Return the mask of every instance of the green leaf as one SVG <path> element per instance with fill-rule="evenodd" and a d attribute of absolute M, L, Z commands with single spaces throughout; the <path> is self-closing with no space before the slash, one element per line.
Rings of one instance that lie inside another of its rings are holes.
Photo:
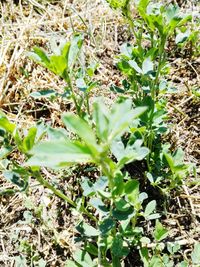
<path fill-rule="evenodd" d="M 161 258 L 157 256 L 153 256 L 148 267 L 163 267 L 163 264 Z"/>
<path fill-rule="evenodd" d="M 146 109 L 146 107 L 140 107 L 133 109 L 132 108 L 132 102 L 128 99 L 121 103 L 115 103 L 112 107 L 109 118 L 109 132 L 108 141 L 112 141 L 115 137 L 120 136 L 126 132 L 129 125 L 132 123 L 133 119 L 134 119 L 140 116 Z M 122 115 L 123 113 L 123 117 Z"/>
<path fill-rule="evenodd" d="M 11 182 L 19 187 L 21 191 L 24 191 L 27 187 L 28 183 L 27 182 L 20 174 L 15 171 L 5 171 L 4 170 L 3 175 L 7 180 L 11 181 Z"/>
<path fill-rule="evenodd" d="M 196 243 L 194 246 L 194 249 L 191 255 L 192 260 L 193 264 L 195 264 L 200 265 L 200 243 Z"/>
<path fill-rule="evenodd" d="M 144 248 L 141 248 L 139 252 L 140 254 L 141 259 L 144 265 L 144 267 L 149 267 L 149 260 L 148 249 L 146 247 L 142 247 Z"/>
<path fill-rule="evenodd" d="M 130 180 L 126 182 L 125 187 L 125 191 L 127 198 L 131 203 L 135 205 L 138 201 L 139 195 L 139 182 L 136 180 Z"/>
<path fill-rule="evenodd" d="M 73 66 L 77 58 L 79 52 L 82 46 L 83 42 L 84 39 L 82 34 L 78 34 L 76 35 L 75 35 L 71 42 L 71 44 L 68 56 L 68 68 L 71 70 L 73 70 Z"/>
<path fill-rule="evenodd" d="M 83 195 L 86 196 L 90 196 L 94 194 L 95 192 L 93 186 L 93 185 L 88 178 L 84 178 L 83 183 L 82 181 L 81 186 L 83 190 Z"/>
<path fill-rule="evenodd" d="M 74 260 L 79 264 L 81 265 L 81 267 L 93 267 L 97 264 L 94 264 L 89 254 L 90 253 L 88 253 L 85 251 L 83 251 L 79 249 L 77 249 L 73 256 Z"/>
<path fill-rule="evenodd" d="M 146 9 L 150 1 L 151 0 L 140 0 L 138 5 L 138 9 L 146 11 Z"/>
<path fill-rule="evenodd" d="M 56 128 L 48 127 L 47 131 L 48 139 L 52 141 L 53 140 L 65 139 L 66 140 L 68 139 L 68 135 L 69 135 L 67 131 L 63 128 Z"/>
<path fill-rule="evenodd" d="M 122 198 L 117 200 L 116 199 L 115 203 L 117 210 L 121 211 L 125 211 L 129 210 L 130 206 L 130 204 Z"/>
<path fill-rule="evenodd" d="M 143 62 L 142 66 L 142 70 L 143 74 L 148 74 L 153 72 L 154 67 L 153 63 L 150 58 L 149 56 L 148 58 L 146 58 Z"/>
<path fill-rule="evenodd" d="M 41 63 L 48 68 L 49 66 L 50 60 L 48 56 L 44 50 L 38 47 L 34 47 L 33 49 L 34 53 L 30 54 L 30 57 L 37 62 Z M 35 53 L 35 57 L 34 55 Z"/>
<path fill-rule="evenodd" d="M 24 151 L 27 152 L 32 149 L 32 148 L 34 144 L 37 132 L 37 128 L 35 127 L 31 127 L 28 132 L 28 133 L 25 138 L 24 138 L 22 143 Z"/>
<path fill-rule="evenodd" d="M 108 185 L 108 178 L 105 176 L 100 176 L 96 182 L 95 182 L 93 187 L 95 188 L 93 189 L 97 192 L 100 190 L 104 190 Z"/>
<path fill-rule="evenodd" d="M 50 69 L 56 74 L 62 77 L 65 70 L 66 72 L 67 68 L 67 64 L 66 59 L 62 56 L 52 55 L 50 58 L 51 63 L 51 67 Z"/>
<path fill-rule="evenodd" d="M 109 122 L 108 115 L 108 111 L 102 100 L 99 98 L 97 98 L 93 105 L 93 116 L 96 126 L 96 133 L 98 137 L 99 137 L 101 141 L 107 141 L 108 135 L 108 128 Z"/>
<path fill-rule="evenodd" d="M 57 96 L 57 94 L 55 90 L 40 90 L 42 91 L 32 92 L 30 95 L 30 96 L 36 99 L 41 98 L 51 98 Z"/>
<path fill-rule="evenodd" d="M 126 0 L 107 0 L 107 1 L 110 5 L 111 7 L 115 9 L 118 8 L 124 8 L 125 7 L 127 2 L 129 1 Z"/>
<path fill-rule="evenodd" d="M 188 267 L 189 265 L 189 263 L 185 261 L 183 261 L 176 266 L 178 267 Z"/>
<path fill-rule="evenodd" d="M 174 162 L 173 158 L 170 153 L 164 152 L 166 153 L 163 153 L 164 156 L 167 161 L 168 164 L 172 172 L 174 172 L 175 169 Z"/>
<path fill-rule="evenodd" d="M 141 68 L 140 68 L 136 62 L 137 61 L 131 60 L 128 61 L 128 62 L 131 67 L 137 72 L 141 74 L 143 74 L 143 72 Z"/>
<path fill-rule="evenodd" d="M 175 40 L 176 44 L 179 44 L 185 42 L 190 35 L 191 34 L 189 28 L 188 30 L 182 33 L 183 32 L 179 32 L 176 36 Z"/>
<path fill-rule="evenodd" d="M 116 235 L 113 239 L 111 250 L 113 255 L 117 257 L 123 257 L 128 255 L 129 253 L 129 249 L 126 245 L 125 247 L 122 237 L 120 235 Z"/>
<path fill-rule="evenodd" d="M 0 116 L 0 129 L 3 129 L 9 133 L 10 133 L 12 134 L 16 128 L 16 125 L 15 124 L 10 122 L 5 116 L 1 115 Z"/>
<path fill-rule="evenodd" d="M 97 246 L 91 243 L 87 243 L 84 247 L 84 251 L 85 250 L 92 255 L 97 256 L 98 256 L 98 250 Z"/>
<path fill-rule="evenodd" d="M 76 229 L 81 235 L 91 237 L 97 236 L 99 235 L 99 231 L 95 229 L 95 228 L 88 224 L 84 222 L 80 222 L 76 227 Z"/>
<path fill-rule="evenodd" d="M 124 188 L 124 177 L 121 173 L 117 173 L 114 178 L 113 181 L 114 187 L 112 191 L 112 195 L 115 196 L 121 196 L 123 194 Z"/>
<path fill-rule="evenodd" d="M 131 145 L 127 144 L 126 148 L 125 149 L 123 142 L 120 140 L 116 140 L 116 138 L 112 144 L 111 151 L 118 161 L 118 166 L 121 168 L 126 164 L 131 162 L 135 160 L 141 160 L 147 156 L 149 152 L 149 149 L 145 147 L 141 147 L 143 141 L 138 139 L 135 143 Z"/>
<path fill-rule="evenodd" d="M 25 257 L 23 256 L 16 256 L 15 259 L 15 266 L 18 267 L 27 267 L 27 262 Z"/>
<path fill-rule="evenodd" d="M 154 239 L 155 237 L 156 241 L 160 241 L 166 238 L 167 237 L 169 233 L 168 230 L 163 227 L 161 223 L 157 220 L 156 223 L 154 234 Z"/>
<path fill-rule="evenodd" d="M 53 168 L 58 167 L 63 167 L 67 166 L 71 164 L 89 162 L 93 162 L 90 151 L 87 146 L 84 145 L 77 141 L 73 142 L 64 140 L 54 140 L 52 141 L 45 141 L 40 143 L 33 148 L 30 152 L 30 153 L 34 155 L 27 161 L 25 165 L 30 166 L 44 166 Z"/>
<path fill-rule="evenodd" d="M 80 79 L 76 79 L 76 85 L 81 91 L 85 92 L 87 90 L 87 86 L 85 80 L 82 78 L 78 78 Z"/>
<path fill-rule="evenodd" d="M 99 228 L 101 232 L 102 235 L 104 235 L 108 233 L 110 231 L 115 227 L 115 221 L 111 218 L 107 218 L 105 219 L 100 223 Z"/>
<path fill-rule="evenodd" d="M 74 262 L 71 260 L 67 260 L 65 266 L 66 267 L 80 267 L 80 265 L 79 264 Z"/>
<path fill-rule="evenodd" d="M 104 203 L 103 202 L 100 198 L 94 197 L 96 198 L 91 198 L 89 202 L 89 204 L 93 206 L 98 212 L 104 215 L 107 215 L 108 214 L 108 210 Z"/>
<path fill-rule="evenodd" d="M 130 208 L 126 211 L 125 210 L 121 211 L 117 209 L 113 209 L 112 212 L 113 217 L 120 221 L 124 221 L 129 220 L 134 216 L 135 212 L 133 209 L 134 208 Z"/>
<path fill-rule="evenodd" d="M 96 137 L 93 130 L 92 131 L 91 127 L 88 125 L 89 124 L 79 117 L 71 113 L 65 113 L 62 117 L 62 119 L 66 127 L 67 127 L 79 136 L 91 150 L 92 154 L 95 156 L 99 155 L 98 154 L 98 147 L 96 141 Z"/>
<path fill-rule="evenodd" d="M 145 209 L 144 213 L 144 217 L 148 217 L 149 215 L 153 213 L 156 207 L 156 202 L 157 201 L 153 200 L 152 201 L 148 203 Z"/>

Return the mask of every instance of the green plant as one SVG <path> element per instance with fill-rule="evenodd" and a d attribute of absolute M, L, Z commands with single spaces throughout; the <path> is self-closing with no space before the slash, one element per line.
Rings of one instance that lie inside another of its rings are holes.
<path fill-rule="evenodd" d="M 146 248 L 148 247 L 143 247 L 140 249 L 140 253 L 142 261 L 144 265 L 144 267 L 174 267 L 172 266 L 181 267 L 186 267 L 193 266 L 195 267 L 199 265 L 200 261 L 199 253 L 200 249 L 200 245 L 199 243 L 195 243 L 191 254 L 191 258 L 189 259 L 182 260 L 180 256 L 181 250 L 180 252 L 181 247 L 178 243 L 174 243 L 168 242 L 166 246 L 164 243 L 155 243 L 155 246 L 151 249 Z M 162 226 L 159 227 L 161 227 L 159 231 L 164 233 Z M 167 231 L 164 232 L 167 234 Z"/>
<path fill-rule="evenodd" d="M 81 239 L 84 245 L 84 251 L 90 249 L 97 244 L 96 250 L 98 255 L 98 263 L 107 262 L 107 252 L 110 251 L 113 263 L 115 262 L 116 266 L 120 265 L 120 259 L 126 256 L 129 252 L 130 247 L 132 243 L 136 242 L 135 235 L 138 235 L 137 225 L 137 221 L 140 216 L 150 220 L 160 216 L 157 214 L 151 215 L 155 208 L 155 201 L 149 203 L 143 214 L 142 209 L 143 200 L 147 198 L 146 193 L 140 193 L 139 186 L 139 181 L 132 179 L 121 171 L 124 165 L 135 160 L 142 160 L 148 153 L 148 149 L 142 146 L 142 140 L 135 141 L 137 142 L 124 144 L 121 138 L 125 132 L 127 132 L 134 119 L 144 112 L 146 108 L 140 107 L 132 109 L 132 102 L 128 99 L 113 105 L 110 112 L 106 108 L 101 101 L 96 101 L 93 106 L 93 126 L 95 130 L 92 129 L 90 124 L 74 114 L 69 113 L 63 114 L 63 121 L 67 128 L 73 131 L 79 138 L 73 141 L 65 138 L 40 142 L 30 152 L 32 155 L 25 166 L 33 166 L 32 170 L 39 171 L 38 166 L 44 166 L 54 168 L 70 166 L 69 165 L 87 162 L 96 164 L 100 171 L 101 175 L 99 179 L 93 184 L 85 178 L 82 183 L 83 195 L 76 207 L 79 211 L 95 209 L 99 219 L 95 219 L 97 230 L 92 226 L 81 220 L 77 227 L 81 235 Z M 110 155 L 111 151 L 117 160 L 114 161 Z M 119 119 L 119 117 L 122 112 L 126 115 Z M 89 256 L 82 262 L 86 264 Z M 77 258 L 75 254 L 75 260 L 80 264 Z"/>
<path fill-rule="evenodd" d="M 112 7 L 121 9 L 122 13 L 129 24 L 134 37 L 133 45 L 126 43 L 121 46 L 121 53 L 118 57 L 117 65 L 120 70 L 126 77 L 122 82 L 122 88 L 112 85 L 111 89 L 117 93 L 131 95 L 135 106 L 148 106 L 147 111 L 141 116 L 137 125 L 138 129 L 133 131 L 131 138 L 135 135 L 138 135 L 138 130 L 144 141 L 145 146 L 149 148 L 150 152 L 147 158 L 148 171 L 154 175 L 158 173 L 162 172 L 161 167 L 165 165 L 159 160 L 162 149 L 162 136 L 169 131 L 166 121 L 167 115 L 166 106 L 167 100 L 163 98 L 164 93 L 169 92 L 173 89 L 168 83 L 165 77 L 169 70 L 169 65 L 167 59 L 167 53 L 166 49 L 169 39 L 174 36 L 174 32 L 183 30 L 185 24 L 191 20 L 191 15 L 182 14 L 177 5 L 156 3 L 149 0 L 140 0 L 136 5 L 131 1 L 108 1 Z M 138 14 L 136 18 L 132 17 L 132 12 L 131 12 L 133 5 Z M 177 181 L 172 188 L 181 184 L 180 180 L 172 178 L 173 182 Z M 175 41 L 182 42 L 186 37 L 184 34 L 184 38 L 177 36 Z M 183 173 L 187 166 L 182 164 Z"/>
<path fill-rule="evenodd" d="M 80 64 L 78 64 L 78 57 L 81 51 L 83 43 L 83 35 L 79 34 L 74 34 L 72 40 L 67 42 L 67 44 L 65 40 L 61 40 L 59 45 L 57 45 L 56 41 L 52 39 L 50 43 L 53 54 L 50 55 L 42 49 L 38 47 L 34 47 L 33 52 L 28 53 L 29 57 L 35 61 L 48 69 L 60 77 L 65 81 L 67 85 L 64 89 L 64 92 L 61 94 L 53 90 L 43 90 L 39 92 L 35 92 L 31 93 L 31 96 L 37 98 L 44 97 L 48 97 L 53 98 L 57 96 L 66 97 L 73 99 L 77 114 L 81 117 L 88 116 L 90 115 L 89 98 L 90 91 L 97 85 L 97 82 L 92 81 L 92 77 L 99 64 L 93 63 L 89 64 L 86 68 L 84 63 L 80 61 Z M 75 90 L 74 87 L 78 88 L 79 91 Z"/>

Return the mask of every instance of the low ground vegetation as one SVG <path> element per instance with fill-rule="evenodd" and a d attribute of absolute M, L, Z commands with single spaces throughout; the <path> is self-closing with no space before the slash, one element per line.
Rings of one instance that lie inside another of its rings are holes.
<path fill-rule="evenodd" d="M 0 125 L 1 187 L 0 192 L 2 212 L 1 217 L 1 246 L 0 263 L 4 266 L 84 266 L 117 266 L 172 267 L 200 266 L 199 219 L 199 104 L 199 76 L 198 72 L 199 40 L 199 22 L 198 5 L 195 1 L 181 8 L 179 3 L 156 2 L 147 0 L 134 1 L 109 0 L 101 3 L 97 1 L 90 11 L 98 7 L 103 14 L 105 21 L 100 18 L 87 17 L 84 12 L 90 7 L 89 3 L 72 3 L 49 1 L 18 3 L 9 2 L 1 4 L 2 15 L 2 56 L 6 60 L 1 62 L 2 82 Z M 23 28 L 14 47 L 6 31 L 11 24 L 19 26 L 17 10 L 30 22 L 40 18 L 39 37 L 31 35 L 31 28 Z M 110 26 L 113 49 L 108 48 L 106 31 Z M 23 51 L 21 43 L 24 36 L 29 39 Z M 8 7 L 13 7 L 13 18 L 8 18 L 10 10 L 6 13 Z M 54 21 L 51 17 L 52 11 L 58 10 Z M 48 37 L 49 25 L 56 28 L 51 30 L 51 37 Z M 59 9 L 64 10 L 59 23 Z M 106 19 L 115 16 L 108 26 Z M 49 19 L 46 24 L 43 19 L 46 15 Z M 22 64 L 18 63 L 21 56 Z M 46 34 L 44 40 L 42 33 Z"/>

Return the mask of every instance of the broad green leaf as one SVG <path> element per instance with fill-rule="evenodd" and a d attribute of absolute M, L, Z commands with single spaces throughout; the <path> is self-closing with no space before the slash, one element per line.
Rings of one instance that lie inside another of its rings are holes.
<path fill-rule="evenodd" d="M 114 218 L 122 222 L 122 221 L 126 221 L 131 219 L 134 216 L 135 212 L 132 207 L 131 209 L 130 207 L 127 211 L 121 211 L 115 208 L 115 209 L 112 210 L 112 214 Z"/>
<path fill-rule="evenodd" d="M 178 148 L 173 155 L 173 157 L 174 165 L 177 166 L 181 164 L 183 164 L 184 158 L 185 153 L 184 152 L 181 148 Z"/>
<path fill-rule="evenodd" d="M 83 190 L 83 195 L 86 196 L 90 196 L 94 194 L 95 192 L 93 186 L 93 185 L 90 181 L 89 179 L 84 177 L 83 182 L 82 181 L 81 186 Z"/>
<path fill-rule="evenodd" d="M 67 64 L 66 59 L 62 56 L 53 55 L 50 57 L 51 65 L 51 70 L 56 74 L 62 77 L 65 70 L 67 70 Z"/>
<path fill-rule="evenodd" d="M 102 215 L 106 215 L 108 214 L 108 210 L 107 208 L 101 199 L 102 198 L 93 197 L 95 198 L 91 198 L 89 202 L 89 204 L 93 206 L 98 212 L 99 213 L 104 214 Z"/>
<path fill-rule="evenodd" d="M 154 67 L 153 63 L 149 57 L 147 58 L 143 61 L 142 68 L 142 70 L 143 74 L 147 74 L 152 73 Z"/>
<path fill-rule="evenodd" d="M 102 100 L 98 98 L 94 103 L 93 106 L 93 116 L 96 126 L 96 131 L 97 135 L 101 141 L 107 141 L 108 135 L 108 126 L 109 122 L 108 117 L 108 111 Z"/>
<path fill-rule="evenodd" d="M 130 100 L 128 98 L 127 100 L 121 103 L 115 103 L 112 108 L 111 111 L 109 118 L 109 134 L 108 141 L 111 141 L 116 137 L 123 134 L 127 131 L 128 127 L 132 122 L 132 121 L 143 113 L 146 109 L 146 107 L 139 107 L 132 109 L 132 104 Z M 123 113 L 123 117 L 122 115 Z"/>
<path fill-rule="evenodd" d="M 114 187 L 112 191 L 112 195 L 115 196 L 121 196 L 123 194 L 124 188 L 124 178 L 123 174 L 119 173 L 117 173 L 114 178 L 113 181 Z"/>
<path fill-rule="evenodd" d="M 146 11 L 146 9 L 150 1 L 151 0 L 140 0 L 138 5 L 138 9 L 142 9 L 142 10 Z"/>
<path fill-rule="evenodd" d="M 146 220 L 153 220 L 158 219 L 162 216 L 161 215 L 157 213 L 154 213 L 146 217 Z"/>
<path fill-rule="evenodd" d="M 90 237 L 94 236 L 98 236 L 99 235 L 99 231 L 97 230 L 92 226 L 84 222 L 80 222 L 76 227 L 76 230 L 82 235 Z"/>
<path fill-rule="evenodd" d="M 128 247 L 126 246 L 125 245 L 121 236 L 120 235 L 116 235 L 113 239 L 111 250 L 113 255 L 117 257 L 123 257 L 128 255 L 129 251 L 130 251 Z"/>
<path fill-rule="evenodd" d="M 128 62 L 131 67 L 137 72 L 141 74 L 143 74 L 143 72 L 141 68 L 140 68 L 136 62 L 137 61 L 131 60 L 128 61 Z"/>
<path fill-rule="evenodd" d="M 200 265 L 200 243 L 196 243 L 194 246 L 194 249 L 191 255 L 192 260 L 193 264 Z"/>
<path fill-rule="evenodd" d="M 98 250 L 97 246 L 92 243 L 88 243 L 84 246 L 84 250 L 86 250 L 89 254 L 90 252 L 90 255 L 98 256 Z"/>
<path fill-rule="evenodd" d="M 22 143 L 24 151 L 27 152 L 32 149 L 32 148 L 34 144 L 37 132 L 37 128 L 35 127 L 31 127 L 28 132 L 28 133 L 25 138 L 24 138 Z"/>
<path fill-rule="evenodd" d="M 34 47 L 33 50 L 36 56 L 35 58 L 33 53 L 29 55 L 31 56 L 30 57 L 34 60 L 39 63 L 41 63 L 48 68 L 49 66 L 50 60 L 46 52 L 42 49 L 38 47 Z"/>
<path fill-rule="evenodd" d="M 149 267 L 149 260 L 148 249 L 146 247 L 142 247 L 144 248 L 141 248 L 139 252 L 140 254 L 141 259 L 144 265 L 144 267 Z"/>
<path fill-rule="evenodd" d="M 152 201 L 148 203 L 146 207 L 144 212 L 144 216 L 147 217 L 155 211 L 156 206 L 156 202 L 157 201 L 153 200 Z"/>
<path fill-rule="evenodd" d="M 16 128 L 16 125 L 15 124 L 10 122 L 5 116 L 1 115 L 0 116 L 0 129 L 3 129 L 9 133 L 10 133 L 12 134 Z"/>
<path fill-rule="evenodd" d="M 161 258 L 157 256 L 153 256 L 151 259 L 150 263 L 148 267 L 163 267 L 163 264 Z"/>
<path fill-rule="evenodd" d="M 23 256 L 16 256 L 15 259 L 15 266 L 18 267 L 27 267 L 27 262 L 25 257 Z"/>
<path fill-rule="evenodd" d="M 77 249 L 73 256 L 74 260 L 79 264 L 81 265 L 81 267 L 93 267 L 97 264 L 94 264 L 88 252 L 80 250 L 81 249 Z"/>
<path fill-rule="evenodd" d="M 130 208 L 130 204 L 122 198 L 117 200 L 116 199 L 115 203 L 117 210 L 122 211 L 126 211 Z"/>
<path fill-rule="evenodd" d="M 114 140 L 111 147 L 111 151 L 118 161 L 118 166 L 121 168 L 126 164 L 131 162 L 135 160 L 141 160 L 147 156 L 149 152 L 149 149 L 145 147 L 141 147 L 143 141 L 141 140 L 137 140 L 134 144 L 130 145 L 129 144 L 125 147 L 121 140 Z"/>
<path fill-rule="evenodd" d="M 63 123 L 64 121 L 65 126 L 70 128 L 70 130 L 77 134 L 86 144 L 91 150 L 94 156 L 98 155 L 98 147 L 96 141 L 96 137 L 93 130 L 92 131 L 91 127 L 88 125 L 89 124 L 79 117 L 71 113 L 67 113 L 62 116 Z"/>
<path fill-rule="evenodd" d="M 176 44 L 179 44 L 185 42 L 190 35 L 191 33 L 189 29 L 184 32 L 179 32 L 176 36 L 175 40 Z"/>
<path fill-rule="evenodd" d="M 71 44 L 72 43 L 68 42 L 62 47 L 61 51 L 61 55 L 66 59 L 66 64 L 68 68 L 68 58 Z"/>
<path fill-rule="evenodd" d="M 80 267 L 80 265 L 79 264 L 74 262 L 71 260 L 67 260 L 65 266 L 66 267 Z"/>
<path fill-rule="evenodd" d="M 100 190 L 104 190 L 108 185 L 108 178 L 105 176 L 100 176 L 94 184 L 93 187 L 96 193 L 97 192 Z"/>
<path fill-rule="evenodd" d="M 30 152 L 30 153 L 34 155 L 27 161 L 25 165 L 30 166 L 44 166 L 53 168 L 58 167 L 64 167 L 69 165 L 70 164 L 89 162 L 93 162 L 90 151 L 87 146 L 84 145 L 79 142 L 74 142 L 63 140 L 57 140 L 59 141 L 53 140 L 55 141 L 45 141 L 40 143 L 33 148 Z"/>
<path fill-rule="evenodd" d="M 167 229 L 165 229 L 161 223 L 157 220 L 156 223 L 154 234 L 154 239 L 155 237 L 156 241 L 160 241 L 164 239 L 168 236 L 169 233 Z"/>
<path fill-rule="evenodd" d="M 135 205 L 136 204 L 137 204 L 139 196 L 139 182 L 136 180 L 130 180 L 126 182 L 125 187 L 125 192 L 128 199 L 131 203 Z"/>
<path fill-rule="evenodd" d="M 164 156 L 167 161 L 168 164 L 172 172 L 174 172 L 174 168 L 175 169 L 173 157 L 168 153 L 164 153 Z"/>
<path fill-rule="evenodd" d="M 68 139 L 68 135 L 69 135 L 67 131 L 63 128 L 56 128 L 48 127 L 47 131 L 48 139 L 52 141 L 53 140 L 65 139 L 66 140 Z"/>
<path fill-rule="evenodd" d="M 108 233 L 110 231 L 115 227 L 115 221 L 111 218 L 107 218 L 105 219 L 100 223 L 99 228 L 101 232 L 102 235 L 104 235 Z"/>
<path fill-rule="evenodd" d="M 189 267 L 189 263 L 185 261 L 183 261 L 176 266 L 178 267 Z"/>
<path fill-rule="evenodd" d="M 169 252 L 169 253 L 173 255 L 173 254 L 178 252 L 179 251 L 181 247 L 180 244 L 176 243 L 167 243 L 167 248 Z"/>

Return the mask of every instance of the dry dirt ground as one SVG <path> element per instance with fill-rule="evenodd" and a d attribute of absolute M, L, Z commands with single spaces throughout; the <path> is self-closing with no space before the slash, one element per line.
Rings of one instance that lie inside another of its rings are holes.
<path fill-rule="evenodd" d="M 110 9 L 104 0 L 75 0 L 45 1 L 25 0 L 13 1 L 0 1 L 0 107 L 9 118 L 21 127 L 29 127 L 39 120 L 50 123 L 54 126 L 60 125 L 60 114 L 68 109 L 73 110 L 73 105 L 68 101 L 59 99 L 53 102 L 46 100 L 34 100 L 29 93 L 44 89 L 54 89 L 59 92 L 64 85 L 62 81 L 54 75 L 31 61 L 26 54 L 36 45 L 48 49 L 49 42 L 53 37 L 59 42 L 60 38 L 69 39 L 74 30 L 85 33 L 85 40 L 84 49 L 88 58 L 98 62 L 99 66 L 96 78 L 99 82 L 99 86 L 94 91 L 94 95 L 102 95 L 111 103 L 115 95 L 110 92 L 109 87 L 112 83 L 118 84 L 122 77 L 114 65 L 115 56 L 119 53 L 119 47 L 123 42 L 127 42 L 130 38 L 126 24 L 120 14 Z M 73 239 L 75 233 L 74 226 L 76 219 L 76 213 L 72 216 L 68 206 L 33 180 L 28 195 L 21 193 L 10 196 L 0 196 L 0 266 L 19 266 L 16 261 L 24 260 L 24 266 L 42 266 L 44 259 L 48 266 L 64 266 L 66 260 L 76 248 Z M 182 147 L 186 153 L 185 160 L 197 163 L 197 176 L 199 175 L 200 169 L 200 98 L 193 93 L 193 89 L 197 90 L 199 85 L 199 57 L 189 58 L 185 52 L 170 57 L 172 64 L 170 79 L 175 82 L 178 89 L 178 93 L 168 96 L 170 100 L 168 107 L 171 126 L 171 131 L 168 137 L 170 142 L 176 147 Z M 194 177 L 189 177 L 187 182 L 179 196 L 174 196 L 171 207 L 168 211 L 166 219 L 162 221 L 171 228 L 173 238 L 183 245 L 183 255 L 186 259 L 195 240 L 200 240 L 200 183 L 194 182 Z M 84 174 L 84 168 L 79 170 L 73 168 L 56 174 L 43 170 L 46 177 L 56 182 L 61 189 L 68 194 L 79 195 L 78 179 Z M 0 174 L 0 187 L 9 189 L 13 186 Z M 190 8 L 191 12 L 198 13 L 198 7 L 193 5 L 193 1 L 188 1 L 186 8 Z M 21 159 L 18 155 L 13 155 L 19 163 Z"/>

